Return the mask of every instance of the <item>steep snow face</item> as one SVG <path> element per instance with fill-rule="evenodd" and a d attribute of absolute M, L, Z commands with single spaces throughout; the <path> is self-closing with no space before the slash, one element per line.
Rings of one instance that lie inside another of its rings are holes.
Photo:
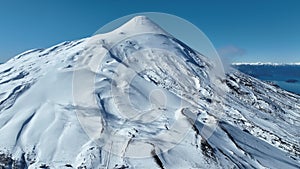
<path fill-rule="evenodd" d="M 53 168 L 210 168 L 300 168 L 300 143 L 299 139 L 300 123 L 300 97 L 233 70 L 225 76 L 215 73 L 218 68 L 210 59 L 200 54 L 170 35 L 146 17 L 140 16 L 134 18 L 119 28 L 111 32 L 72 42 L 65 42 L 48 49 L 31 50 L 17 56 L 0 67 L 0 166 L 26 168 L 48 167 Z"/>

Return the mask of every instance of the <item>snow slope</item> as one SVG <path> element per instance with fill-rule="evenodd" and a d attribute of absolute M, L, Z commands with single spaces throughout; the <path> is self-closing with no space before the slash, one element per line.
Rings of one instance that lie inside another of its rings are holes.
<path fill-rule="evenodd" d="M 0 66 L 0 167 L 5 168 L 150 168 L 176 169 L 189 168 L 300 168 L 300 97 L 255 79 L 232 69 L 230 73 L 223 75 L 216 73 L 218 68 L 210 59 L 200 54 L 170 35 L 146 17 L 139 16 L 132 19 L 119 28 L 109 33 L 97 35 L 80 40 L 61 43 L 51 48 L 31 50 L 21 54 Z"/>

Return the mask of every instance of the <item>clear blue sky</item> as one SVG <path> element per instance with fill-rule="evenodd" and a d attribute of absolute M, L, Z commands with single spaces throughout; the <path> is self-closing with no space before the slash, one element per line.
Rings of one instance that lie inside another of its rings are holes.
<path fill-rule="evenodd" d="M 173 14 L 183 18 L 191 22 L 200 28 L 209 38 L 222 55 L 228 57 L 232 58 L 236 61 L 255 62 L 259 61 L 264 62 L 300 62 L 300 1 L 296 0 L 225 0 L 211 0 L 207 1 L 197 0 L 192 1 L 186 0 L 93 0 L 0 0 L 0 62 L 3 62 L 15 55 L 26 50 L 34 48 L 45 48 L 67 40 L 73 40 L 83 38 L 91 35 L 102 26 L 111 21 L 125 15 L 140 12 L 161 12 Z"/>

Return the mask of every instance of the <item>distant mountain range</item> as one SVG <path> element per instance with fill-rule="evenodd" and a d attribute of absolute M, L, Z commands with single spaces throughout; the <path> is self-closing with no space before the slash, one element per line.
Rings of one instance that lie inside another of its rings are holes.
<path fill-rule="evenodd" d="M 262 65 L 277 66 L 288 66 L 295 65 L 300 66 L 300 62 L 292 63 L 280 63 L 264 62 L 260 62 L 248 63 L 243 62 L 239 63 L 232 63 L 232 65 Z"/>

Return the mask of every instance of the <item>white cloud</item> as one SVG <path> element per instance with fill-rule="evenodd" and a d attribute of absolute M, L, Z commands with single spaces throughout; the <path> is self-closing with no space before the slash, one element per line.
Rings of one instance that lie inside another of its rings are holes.
<path fill-rule="evenodd" d="M 246 52 L 245 49 L 243 49 L 233 45 L 229 45 L 218 49 L 218 50 L 219 55 L 223 58 L 226 57 L 224 58 L 231 57 L 237 57 L 245 55 Z"/>
<path fill-rule="evenodd" d="M 220 57 L 222 61 L 225 71 L 229 70 L 229 68 L 234 60 L 234 58 L 239 57 L 241 57 L 245 55 L 246 54 L 246 50 L 243 49 L 233 45 L 230 45 L 220 48 L 217 50 Z"/>

